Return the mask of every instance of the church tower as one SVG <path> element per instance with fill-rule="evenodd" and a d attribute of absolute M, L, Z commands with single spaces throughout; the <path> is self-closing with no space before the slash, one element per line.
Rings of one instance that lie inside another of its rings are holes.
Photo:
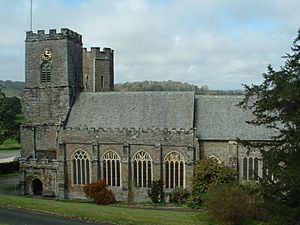
<path fill-rule="evenodd" d="M 59 34 L 53 29 L 47 33 L 43 30 L 39 30 L 36 34 L 31 31 L 26 33 L 25 48 L 25 85 L 23 94 L 24 98 L 24 122 L 21 128 L 21 148 L 20 171 L 21 175 L 20 182 L 22 193 L 27 194 L 32 194 L 41 193 L 44 195 L 66 197 L 66 176 L 65 172 L 66 160 L 64 151 L 60 150 L 61 146 L 59 139 L 59 133 L 64 129 L 72 107 L 77 97 L 83 88 L 82 75 L 82 39 L 81 35 L 69 29 L 63 28 Z"/>
<path fill-rule="evenodd" d="M 63 128 L 67 121 L 72 106 L 77 96 L 82 89 L 82 39 L 81 35 L 68 29 L 62 28 L 60 33 L 56 33 L 56 30 L 50 30 L 47 35 L 42 29 L 36 33 L 30 31 L 26 33 L 25 48 L 25 86 L 23 94 L 24 96 L 24 123 L 21 129 L 22 157 L 32 157 L 37 159 L 41 158 L 56 159 L 57 155 L 57 136 L 60 128 Z"/>
<path fill-rule="evenodd" d="M 114 51 L 109 48 L 104 48 L 102 52 L 99 47 L 91 47 L 91 51 L 87 51 L 87 49 L 83 47 L 83 79 L 84 91 L 89 92 L 114 91 Z"/>
<path fill-rule="evenodd" d="M 81 91 L 82 87 L 82 39 L 81 35 L 64 28 L 60 33 L 56 33 L 56 30 L 50 30 L 48 35 L 42 29 L 35 34 L 31 31 L 26 33 L 25 48 L 25 87 L 24 91 L 25 111 L 25 124 L 55 124 L 61 121 L 66 121 L 69 109 L 74 101 L 77 94 Z"/>

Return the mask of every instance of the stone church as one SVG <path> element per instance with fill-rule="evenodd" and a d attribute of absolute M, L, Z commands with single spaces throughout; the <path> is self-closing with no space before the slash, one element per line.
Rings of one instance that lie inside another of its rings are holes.
<path fill-rule="evenodd" d="M 82 47 L 82 35 L 65 28 L 59 32 L 52 30 L 47 33 L 41 29 L 36 33 L 31 31 L 26 33 L 25 48 L 25 78 L 26 84 L 24 90 L 25 119 L 21 132 L 20 187 L 23 194 L 50 196 L 61 199 L 68 198 L 84 198 L 83 185 L 103 178 L 115 194 L 118 200 L 126 200 L 130 194 L 137 201 L 147 200 L 147 191 L 150 181 L 162 179 L 166 193 L 176 188 L 190 188 L 194 164 L 197 160 L 212 157 L 238 171 L 240 180 L 255 179 L 263 174 L 263 163 L 259 154 L 254 153 L 248 154 L 238 140 L 269 141 L 271 133 L 266 129 L 258 128 L 245 123 L 252 115 L 235 106 L 242 100 L 243 96 L 214 96 L 196 95 L 192 92 L 114 92 L 114 50 L 107 48 L 92 47 L 90 51 Z"/>

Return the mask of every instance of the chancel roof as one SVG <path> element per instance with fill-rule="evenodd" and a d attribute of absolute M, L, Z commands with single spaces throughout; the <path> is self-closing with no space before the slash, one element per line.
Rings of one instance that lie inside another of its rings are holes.
<path fill-rule="evenodd" d="M 236 105 L 245 97 L 243 96 L 217 96 L 195 95 L 195 125 L 197 129 L 197 135 L 199 139 L 206 140 L 234 140 L 237 138 L 244 140 L 269 140 L 275 133 L 271 130 L 260 126 L 256 126 L 248 124 L 244 121 L 249 121 L 253 117 L 250 111 L 245 111 Z"/>

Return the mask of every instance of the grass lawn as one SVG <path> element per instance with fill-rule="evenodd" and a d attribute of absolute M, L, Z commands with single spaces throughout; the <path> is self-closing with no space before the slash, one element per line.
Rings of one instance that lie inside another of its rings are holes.
<path fill-rule="evenodd" d="M 2 178 L 13 177 L 17 177 L 21 174 L 18 172 L 13 172 L 15 173 L 0 174 L 0 180 Z"/>
<path fill-rule="evenodd" d="M 6 139 L 8 140 L 4 141 L 2 145 L 0 145 L 0 149 L 2 151 L 1 149 L 20 149 L 20 143 L 16 142 L 18 141 L 14 139 Z"/>
<path fill-rule="evenodd" d="M 205 212 L 187 212 L 175 211 L 159 210 L 147 209 L 127 208 L 111 206 L 100 206 L 90 203 L 79 203 L 68 201 L 60 201 L 31 198 L 16 196 L 0 195 L 0 206 L 13 207 L 25 209 L 29 209 L 34 211 L 54 213 L 55 214 L 77 218 L 98 221 L 114 224 L 131 225 L 197 225 L 217 225 L 211 221 Z"/>
<path fill-rule="evenodd" d="M 8 150 L 6 149 L 4 150 L 0 148 L 0 156 L 2 152 L 2 154 L 16 155 L 16 156 L 20 154 L 20 150 L 14 150 L 16 149 Z"/>

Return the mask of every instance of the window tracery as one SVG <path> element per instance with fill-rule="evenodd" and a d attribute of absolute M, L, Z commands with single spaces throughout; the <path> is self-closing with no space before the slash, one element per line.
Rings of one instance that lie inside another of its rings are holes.
<path fill-rule="evenodd" d="M 112 151 L 109 151 L 105 153 L 102 158 L 102 163 L 103 179 L 105 179 L 108 186 L 120 186 L 121 184 L 121 178 L 120 173 L 121 175 L 120 157 L 119 156 L 116 152 Z"/>
<path fill-rule="evenodd" d="M 164 164 L 164 169 L 165 187 L 168 188 L 178 188 L 176 187 L 184 188 L 185 186 L 185 166 L 184 159 L 182 155 L 176 152 L 171 152 L 165 157 Z"/>
<path fill-rule="evenodd" d="M 139 151 L 141 152 L 136 153 L 133 158 L 133 182 L 136 187 L 149 187 L 149 186 L 152 181 L 152 161 L 151 156 L 147 153 L 143 151 Z"/>
<path fill-rule="evenodd" d="M 79 150 L 75 152 L 72 157 L 72 172 L 73 176 L 72 177 L 74 186 L 75 185 L 84 185 L 90 183 L 90 161 L 89 157 L 86 152 L 82 150 Z"/>

